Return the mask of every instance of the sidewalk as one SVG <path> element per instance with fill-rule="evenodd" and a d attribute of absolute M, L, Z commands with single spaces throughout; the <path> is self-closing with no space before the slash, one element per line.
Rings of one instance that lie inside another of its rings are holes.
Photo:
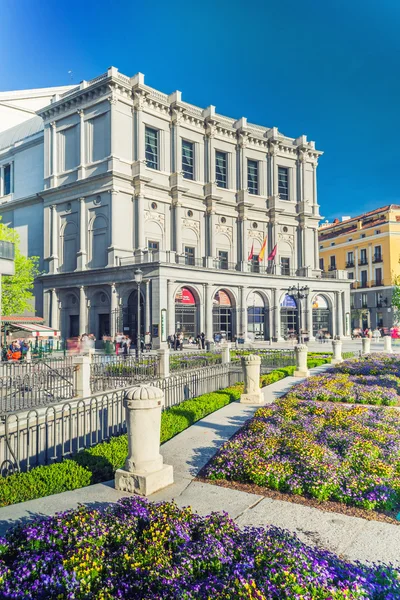
<path fill-rule="evenodd" d="M 257 407 L 245 405 L 235 402 L 206 417 L 163 445 L 162 450 L 165 463 L 173 465 L 175 484 L 151 496 L 150 501 L 175 500 L 180 507 L 189 505 L 200 514 L 207 514 L 213 511 L 226 511 L 242 526 L 250 525 L 259 526 L 271 524 L 293 531 L 306 543 L 323 547 L 352 560 L 391 562 L 400 568 L 400 526 L 328 512 L 298 504 L 277 500 L 209 484 L 193 481 L 198 473 L 223 443 L 233 435 L 254 413 Z M 112 481 L 0 509 L 0 536 L 18 521 L 26 522 L 40 515 L 50 515 L 75 507 L 80 503 L 95 507 L 102 507 L 128 494 L 114 490 Z M 293 384 L 302 379 L 288 377 L 263 389 L 265 403 L 269 403 L 286 392 Z M 324 365 L 311 371 L 316 374 L 326 369 Z"/>

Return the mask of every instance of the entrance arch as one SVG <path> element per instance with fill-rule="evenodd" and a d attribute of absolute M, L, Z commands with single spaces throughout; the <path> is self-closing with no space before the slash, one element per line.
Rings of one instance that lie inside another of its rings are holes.
<path fill-rule="evenodd" d="M 298 309 L 296 301 L 293 297 L 286 293 L 281 302 L 281 311 L 280 309 L 281 317 L 281 337 L 286 338 L 291 335 L 296 335 L 298 331 Z"/>
<path fill-rule="evenodd" d="M 255 341 L 261 341 L 269 338 L 268 323 L 267 314 L 268 316 L 268 310 L 261 294 L 255 291 L 249 294 L 247 301 L 247 333 L 250 340 Z"/>
<path fill-rule="evenodd" d="M 215 292 L 213 299 L 213 336 L 221 336 L 221 339 L 232 340 L 235 332 L 233 297 L 229 291 L 223 289 Z"/>
<path fill-rule="evenodd" d="M 312 305 L 312 311 L 313 333 L 314 338 L 318 333 L 319 331 L 323 331 L 325 333 L 332 333 L 331 328 L 331 312 L 328 301 L 325 296 L 321 295 L 317 295 L 313 298 Z"/>
<path fill-rule="evenodd" d="M 189 338 L 190 336 L 194 338 L 200 333 L 199 328 L 199 313 L 198 309 L 199 305 L 197 295 L 194 290 L 189 287 L 182 287 L 177 292 L 175 296 L 175 325 L 177 333 L 182 333 L 185 339 Z"/>
<path fill-rule="evenodd" d="M 137 314 L 138 310 L 138 290 L 133 290 L 129 296 L 127 306 L 123 313 L 123 333 L 128 334 L 134 344 L 136 343 L 138 332 Z M 144 309 L 144 298 L 142 292 L 140 294 L 140 335 L 144 337 L 145 332 L 144 329 L 144 316 L 145 318 Z"/>

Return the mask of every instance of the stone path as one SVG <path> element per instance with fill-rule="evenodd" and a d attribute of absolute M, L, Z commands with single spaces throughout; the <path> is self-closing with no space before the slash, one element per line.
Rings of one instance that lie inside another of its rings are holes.
<path fill-rule="evenodd" d="M 175 500 L 180 507 L 189 505 L 200 514 L 207 514 L 213 511 L 227 511 L 241 526 L 250 525 L 259 526 L 273 524 L 296 533 L 306 543 L 323 547 L 352 560 L 391 562 L 400 568 L 400 526 L 333 513 L 301 505 L 194 481 L 197 474 L 224 442 L 229 439 L 254 413 L 257 408 L 235 402 L 201 420 L 162 446 L 162 452 L 165 463 L 173 465 L 175 484 L 151 496 L 151 501 Z M 80 503 L 97 507 L 101 507 L 126 495 L 115 490 L 111 481 L 81 489 L 0 509 L 0 535 L 18 521 L 28 521 L 39 515 L 52 515 L 59 511 L 75 507 Z M 269 403 L 284 393 L 294 384 L 302 380 L 289 377 L 263 389 L 265 403 Z M 312 373 L 322 372 L 325 367 L 317 367 Z"/>

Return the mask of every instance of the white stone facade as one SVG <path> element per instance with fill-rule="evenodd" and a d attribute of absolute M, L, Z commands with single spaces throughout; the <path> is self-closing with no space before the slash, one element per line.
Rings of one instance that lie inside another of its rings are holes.
<path fill-rule="evenodd" d="M 142 73 L 130 78 L 111 68 L 106 73 L 54 97 L 51 103 L 37 112 L 43 123 L 30 123 L 30 134 L 9 130 L 0 135 L 0 166 L 11 164 L 13 171 L 10 193 L 0 197 L 0 213 L 4 221 L 20 231 L 25 252 L 40 256 L 44 272 L 37 290 L 37 309 L 53 328 L 61 327 L 64 337 L 90 330 L 98 336 L 121 329 L 135 336 L 137 295 L 133 272 L 140 266 L 145 279 L 141 287 L 142 308 L 142 332 L 152 332 L 154 347 L 160 346 L 179 328 L 189 334 L 205 333 L 208 338 L 221 331 L 232 337 L 280 340 L 287 330 L 287 307 L 280 308 L 286 291 L 294 281 L 311 288 L 307 302 L 301 309 L 303 327 L 312 337 L 315 295 L 323 296 L 328 326 L 331 335 L 348 335 L 349 287 L 345 272 L 335 272 L 335 278 L 323 279 L 319 270 L 318 241 L 319 207 L 317 201 L 316 169 L 320 153 L 304 135 L 292 140 L 273 128 L 267 128 L 218 115 L 212 105 L 205 109 L 183 102 L 179 91 L 166 95 L 145 85 Z M 262 263 L 247 260 L 251 249 L 258 256 L 265 236 L 268 244 Z M 266 258 L 277 244 L 277 254 L 273 262 Z"/>

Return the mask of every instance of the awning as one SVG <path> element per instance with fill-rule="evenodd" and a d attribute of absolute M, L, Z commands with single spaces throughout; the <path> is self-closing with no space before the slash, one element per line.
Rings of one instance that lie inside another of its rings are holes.
<path fill-rule="evenodd" d="M 59 337 L 60 331 L 48 327 L 40 324 L 29 323 L 17 323 L 13 322 L 11 323 L 7 322 L 9 323 L 5 323 L 6 329 L 13 332 L 17 331 L 26 332 L 32 337 Z"/>

